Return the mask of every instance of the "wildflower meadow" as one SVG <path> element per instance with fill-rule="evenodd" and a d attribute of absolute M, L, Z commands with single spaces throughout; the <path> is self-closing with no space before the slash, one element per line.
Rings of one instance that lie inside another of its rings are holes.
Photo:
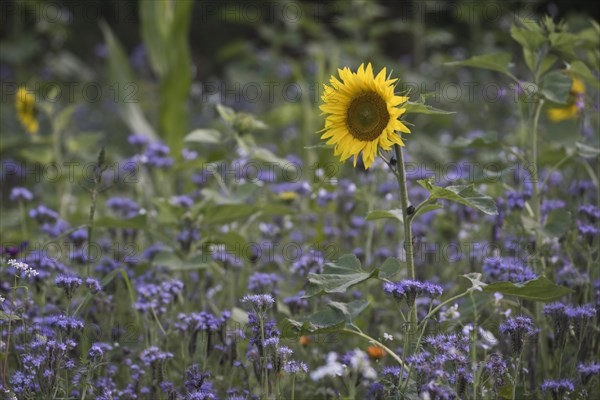
<path fill-rule="evenodd" d="M 6 0 L 0 6 L 0 400 L 303 400 L 600 399 L 600 13 L 593 2 L 582 0 L 258 0 Z"/>

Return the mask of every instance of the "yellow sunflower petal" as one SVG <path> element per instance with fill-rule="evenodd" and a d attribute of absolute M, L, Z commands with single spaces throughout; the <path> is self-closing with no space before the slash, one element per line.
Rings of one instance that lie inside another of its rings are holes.
<path fill-rule="evenodd" d="M 329 80 L 329 85 L 324 85 L 324 91 L 321 97 L 323 102 L 319 107 L 322 113 L 326 116 L 324 129 L 319 131 L 321 139 L 334 146 L 334 155 L 344 161 L 354 156 L 353 164 L 356 165 L 358 157 L 361 156 L 366 170 L 371 166 L 380 149 L 389 150 L 394 145 L 404 145 L 399 132 L 410 134 L 410 130 L 398 119 L 407 109 L 398 107 L 409 99 L 405 96 L 395 96 L 394 91 L 394 85 L 398 79 L 387 79 L 387 69 L 384 68 L 374 75 L 372 63 L 362 63 L 354 73 L 347 67 L 337 70 L 339 76 L 332 76 Z"/>

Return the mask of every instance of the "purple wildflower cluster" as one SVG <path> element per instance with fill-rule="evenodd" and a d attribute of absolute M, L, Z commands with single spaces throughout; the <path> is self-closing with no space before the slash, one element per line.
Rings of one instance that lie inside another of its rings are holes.
<path fill-rule="evenodd" d="M 524 316 L 519 316 L 507 319 L 499 328 L 500 333 L 508 337 L 511 345 L 511 348 L 514 354 L 520 354 L 526 339 L 536 334 L 537 330 L 531 318 Z"/>
<path fill-rule="evenodd" d="M 432 299 L 434 299 L 442 295 L 443 289 L 440 285 L 429 282 L 424 282 L 413 280 L 405 280 L 398 282 L 386 282 L 383 286 L 384 292 L 393 296 L 396 301 L 401 302 L 405 300 L 409 307 L 414 304 L 417 297 L 426 297 Z"/>
<path fill-rule="evenodd" d="M 169 280 L 161 284 L 147 283 L 148 284 L 141 283 L 137 285 L 137 290 L 139 297 L 134 306 L 136 310 L 142 312 L 164 314 L 169 306 L 171 305 L 182 292 L 184 286 L 183 282 L 176 280 Z"/>
<path fill-rule="evenodd" d="M 506 281 L 516 283 L 527 281 L 537 278 L 537 275 L 533 272 L 531 268 L 512 258 L 506 258 L 495 257 L 491 258 L 484 259 L 483 270 L 484 276 L 487 282 L 502 281 Z"/>

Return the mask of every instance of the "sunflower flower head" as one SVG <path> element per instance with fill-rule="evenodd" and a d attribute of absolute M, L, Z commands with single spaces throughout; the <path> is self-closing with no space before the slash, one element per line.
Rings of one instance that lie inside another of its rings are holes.
<path fill-rule="evenodd" d="M 16 94 L 16 106 L 17 116 L 20 122 L 29 134 L 36 134 L 39 127 L 35 110 L 35 96 L 31 93 L 29 93 L 25 87 L 20 87 Z"/>
<path fill-rule="evenodd" d="M 334 145 L 334 154 L 344 161 L 354 155 L 354 167 L 361 152 L 364 166 L 367 170 L 373 162 L 379 149 L 388 150 L 395 144 L 405 146 L 398 132 L 410 133 L 409 129 L 398 119 L 407 109 L 398 107 L 407 101 L 408 97 L 394 95 L 394 84 L 398 79 L 387 79 L 385 67 L 375 77 L 371 63 L 365 67 L 362 63 L 356 72 L 351 72 L 350 68 L 338 69 L 339 78 L 332 76 L 328 85 L 324 85 L 323 104 L 319 107 L 323 113 L 327 115 L 321 139 L 326 139 L 328 144 Z"/>
<path fill-rule="evenodd" d="M 575 118 L 584 106 L 585 85 L 583 81 L 576 77 L 572 76 L 572 85 L 570 91 L 568 105 L 561 107 L 555 107 L 548 109 L 548 116 L 551 121 L 558 122 Z"/>

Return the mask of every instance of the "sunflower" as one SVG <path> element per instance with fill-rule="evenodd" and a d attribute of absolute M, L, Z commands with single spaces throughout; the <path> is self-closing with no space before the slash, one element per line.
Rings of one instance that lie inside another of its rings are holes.
<path fill-rule="evenodd" d="M 585 91 L 585 85 L 583 81 L 576 77 L 572 77 L 572 85 L 570 91 L 569 103 L 563 107 L 556 107 L 548 109 L 548 116 L 551 121 L 558 122 L 575 118 L 578 114 L 580 109 L 583 108 Z"/>
<path fill-rule="evenodd" d="M 29 133 L 34 134 L 38 132 L 38 123 L 35 110 L 35 96 L 27 91 L 26 87 L 20 87 L 16 94 L 16 106 L 17 116 L 20 122 Z"/>
<path fill-rule="evenodd" d="M 329 85 L 324 85 L 323 104 L 319 107 L 323 113 L 327 115 L 321 139 L 327 139 L 327 144 L 335 144 L 334 156 L 339 156 L 342 162 L 354 155 L 354 167 L 361 152 L 365 170 L 370 167 L 379 149 L 388 150 L 395 144 L 405 146 L 398 132 L 410 133 L 409 129 L 398 119 L 407 109 L 397 107 L 407 101 L 408 97 L 394 95 L 394 84 L 398 79 L 386 79 L 386 68 L 382 69 L 375 78 L 370 62 L 366 69 L 362 63 L 355 74 L 348 68 L 338 69 L 338 73 L 342 81 L 332 75 Z"/>

